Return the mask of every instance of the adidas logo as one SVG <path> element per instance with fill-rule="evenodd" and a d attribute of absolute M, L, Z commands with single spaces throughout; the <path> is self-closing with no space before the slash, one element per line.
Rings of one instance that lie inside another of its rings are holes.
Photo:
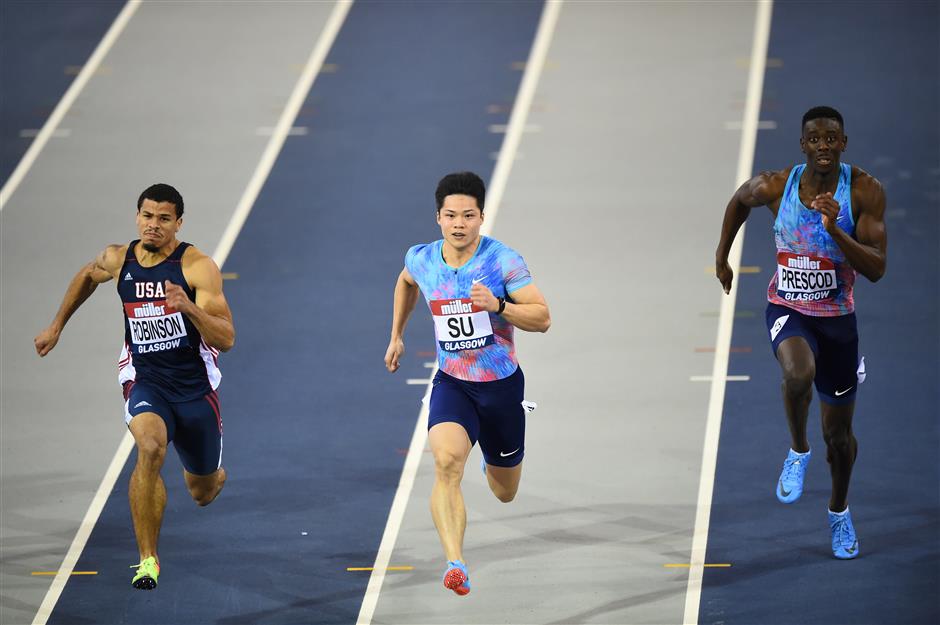
<path fill-rule="evenodd" d="M 124 280 L 124 281 L 133 280 L 133 279 L 130 273 L 129 272 L 125 275 Z"/>
<path fill-rule="evenodd" d="M 134 406 L 134 408 L 137 408 L 143 406 L 147 406 L 152 407 L 152 405 L 146 401 L 141 401 Z"/>

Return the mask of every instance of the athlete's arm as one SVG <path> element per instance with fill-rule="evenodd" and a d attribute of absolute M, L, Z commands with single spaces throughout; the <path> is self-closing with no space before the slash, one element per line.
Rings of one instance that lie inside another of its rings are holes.
<path fill-rule="evenodd" d="M 530 283 L 510 293 L 512 301 L 506 300 L 502 316 L 514 326 L 524 331 L 537 332 L 547 332 L 551 324 L 550 312 L 546 300 L 535 284 Z M 487 287 L 480 283 L 472 285 L 471 296 L 474 305 L 489 312 L 496 313 L 499 308 L 498 300 Z"/>
<path fill-rule="evenodd" d="M 99 284 L 109 281 L 114 278 L 122 265 L 126 246 L 118 245 L 109 245 L 92 261 L 80 269 L 69 284 L 58 311 L 50 325 L 37 335 L 34 340 L 35 349 L 42 358 L 54 348 L 65 325 L 78 308 L 90 297 Z"/>
<path fill-rule="evenodd" d="M 854 269 L 873 282 L 877 281 L 885 274 L 887 237 L 884 219 L 886 200 L 883 188 L 879 182 L 865 173 L 852 182 L 858 193 L 855 198 L 859 207 L 859 215 L 857 220 L 854 239 L 835 223 L 841 206 L 833 198 L 831 193 L 817 196 L 810 206 L 821 213 L 824 227 L 845 255 L 846 259 Z"/>
<path fill-rule="evenodd" d="M 782 196 L 790 170 L 776 172 L 763 172 L 744 183 L 735 193 L 727 205 L 722 225 L 720 238 L 716 253 L 716 274 L 726 294 L 730 292 L 733 279 L 733 272 L 727 259 L 733 242 L 740 228 L 749 216 L 751 208 L 766 205 L 774 209 L 774 205 Z"/>
<path fill-rule="evenodd" d="M 196 291 L 196 303 L 191 302 L 182 286 L 166 281 L 166 300 L 168 306 L 185 314 L 196 327 L 207 344 L 223 352 L 230 350 L 234 346 L 235 332 L 231 312 L 222 290 L 222 275 L 213 259 L 192 248 L 184 252 L 184 276 L 189 285 Z"/>
<path fill-rule="evenodd" d="M 416 305 L 420 291 L 419 287 L 406 268 L 403 268 L 396 283 L 394 294 L 391 336 L 384 360 L 388 371 L 393 373 L 400 368 L 400 358 L 404 353 L 403 335 L 408 320 Z"/>

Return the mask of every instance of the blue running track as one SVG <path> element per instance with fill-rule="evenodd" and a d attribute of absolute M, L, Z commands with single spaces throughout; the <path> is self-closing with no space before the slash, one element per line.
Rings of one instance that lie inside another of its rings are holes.
<path fill-rule="evenodd" d="M 127 502 L 126 484 L 136 456 L 132 454 L 76 568 L 98 571 L 98 576 L 70 580 L 49 622 L 58 624 L 279 623 L 355 623 L 369 574 L 346 572 L 346 566 L 372 566 L 404 460 L 419 410 L 419 387 L 405 385 L 406 378 L 428 376 L 423 365 L 434 345 L 426 313 L 415 314 L 401 371 L 393 376 L 384 371 L 383 358 L 389 335 L 392 291 L 408 245 L 438 238 L 433 193 L 439 176 L 456 169 L 473 169 L 489 177 L 503 136 L 487 131 L 490 124 L 505 124 L 522 74 L 511 63 L 528 58 L 542 3 L 358 3 L 354 5 L 328 59 L 339 71 L 318 77 L 296 124 L 310 127 L 309 135 L 289 138 L 224 268 L 240 277 L 225 284 L 237 327 L 237 346 L 221 360 L 224 377 L 221 392 L 225 430 L 224 464 L 231 473 L 224 493 L 207 509 L 197 509 L 185 491 L 175 453 L 170 451 L 164 474 L 170 494 L 160 544 L 162 575 L 156 592 L 134 591 L 129 584 L 137 554 Z M 115 427 L 121 427 L 118 390 L 115 385 Z M 487 112 L 496 103 L 503 113 Z"/>
<path fill-rule="evenodd" d="M 810 412 L 810 442 L 814 452 L 801 501 L 788 507 L 777 502 L 773 488 L 790 443 L 780 393 L 780 373 L 767 339 L 763 316 L 774 251 L 769 210 L 755 209 L 747 225 L 742 264 L 761 266 L 761 274 L 740 276 L 737 310 L 754 310 L 754 317 L 736 320 L 732 345 L 753 347 L 752 353 L 732 353 L 728 374 L 750 374 L 751 382 L 729 382 L 724 406 L 707 562 L 732 564 L 732 569 L 706 568 L 699 623 L 728 624 L 934 624 L 940 622 L 940 541 L 940 480 L 938 476 L 938 301 L 938 241 L 940 205 L 940 88 L 938 66 L 938 4 L 933 2 L 796 3 L 776 2 L 768 56 L 782 60 L 782 67 L 767 69 L 761 119 L 777 120 L 779 128 L 759 134 L 754 171 L 782 168 L 803 160 L 798 146 L 801 114 L 813 105 L 828 104 L 843 112 L 849 143 L 843 160 L 859 166 L 884 182 L 887 194 L 888 271 L 876 285 L 860 276 L 856 292 L 861 354 L 865 354 L 869 379 L 859 389 L 854 423 L 860 449 L 848 497 L 860 543 L 860 558 L 841 562 L 831 557 L 826 512 L 831 484 L 815 399 Z"/>

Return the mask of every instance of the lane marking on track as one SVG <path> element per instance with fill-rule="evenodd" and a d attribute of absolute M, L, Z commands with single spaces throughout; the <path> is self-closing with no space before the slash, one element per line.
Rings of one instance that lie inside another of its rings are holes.
<path fill-rule="evenodd" d="M 761 269 L 759 266 L 741 266 L 738 271 L 738 275 L 745 274 L 756 274 L 760 273 Z M 715 267 L 713 265 L 704 267 L 705 273 L 715 275 Z"/>
<path fill-rule="evenodd" d="M 699 487 L 683 621 L 684 625 L 697 625 L 699 613 L 713 493 L 723 406 L 737 291 L 738 280 L 734 280 L 728 296 L 721 295 L 721 313 L 719 319 L 703 448 Z M 746 104 L 743 114 L 738 164 L 734 188 L 738 188 L 752 175 L 765 68 L 773 5 L 773 0 L 760 0 L 757 5 L 748 81 Z M 729 253 L 729 263 L 734 270 L 740 267 L 745 228 L 743 224 Z"/>
<path fill-rule="evenodd" d="M 416 567 L 410 566 L 390 566 L 385 569 L 387 571 L 412 571 Z M 347 571 L 351 572 L 358 571 L 373 571 L 375 567 L 347 567 Z"/>
<path fill-rule="evenodd" d="M 309 128 L 306 126 L 293 126 L 288 129 L 287 134 L 289 136 L 305 136 L 309 134 Z M 274 136 L 278 131 L 278 129 L 274 127 L 270 127 L 262 126 L 255 129 L 255 134 L 259 136 Z"/>
<path fill-rule="evenodd" d="M 297 82 L 283 110 L 277 126 L 277 131 L 272 135 L 219 243 L 212 258 L 221 269 L 273 166 L 299 110 L 315 79 L 352 5 L 352 0 L 338 0 L 333 9 L 308 59 L 305 70 Z M 65 557 L 33 621 L 33 625 L 45 625 L 51 614 L 84 548 L 134 444 L 132 435 L 127 431 L 122 439 Z M 131 0 L 124 8 L 73 86 L 80 82 L 86 70 L 90 71 L 99 63 L 141 1 Z M 43 129 L 44 134 L 54 120 L 53 130 L 62 118 L 54 113 Z M 7 196 L 7 182 L 3 192 L 3 202 Z M 29 150 L 34 148 L 42 137 L 41 135 Z M 25 157 L 16 170 L 24 165 Z"/>
<path fill-rule="evenodd" d="M 746 375 L 728 375 L 721 378 L 725 381 L 750 381 L 750 376 Z M 690 376 L 690 381 L 695 382 L 709 382 L 713 381 L 713 376 L 709 375 L 701 375 L 697 376 Z"/>
<path fill-rule="evenodd" d="M 730 568 L 732 565 L 729 563 L 714 563 L 712 564 L 707 564 L 701 565 L 705 568 Z M 662 566 L 668 568 L 688 568 L 692 565 L 689 563 L 669 563 Z"/>
<path fill-rule="evenodd" d="M 95 74 L 103 60 L 141 3 L 141 0 L 129 0 L 117 17 L 88 60 L 69 87 L 18 164 L 0 191 L 0 210 L 1 212 L 26 175 L 48 141 L 54 134 L 60 123 L 91 77 Z"/>
<path fill-rule="evenodd" d="M 21 129 L 18 134 L 20 138 L 34 138 L 38 136 L 43 129 L 25 128 L 27 129 Z M 67 138 L 71 136 L 71 130 L 64 128 L 57 128 L 50 133 L 50 138 Z"/>
<path fill-rule="evenodd" d="M 406 384 L 411 385 L 428 385 L 433 378 L 419 379 L 410 378 L 406 380 Z M 436 367 L 436 364 L 433 366 Z"/>
<path fill-rule="evenodd" d="M 239 274 L 234 272 L 227 272 L 221 274 L 223 280 L 234 280 L 239 278 Z"/>
<path fill-rule="evenodd" d="M 497 216 L 502 197 L 523 132 L 562 5 L 562 0 L 546 0 L 509 121 L 508 126 L 488 190 L 487 205 L 488 217 L 481 228 L 481 235 L 490 235 Z M 388 564 L 397 539 L 427 438 L 428 402 L 423 402 L 417 421 L 398 487 L 395 494 L 360 611 L 357 620 L 357 625 L 370 625 L 374 614 Z M 432 380 L 436 371 L 436 366 L 431 373 Z M 424 395 L 430 393 L 430 383 Z"/>

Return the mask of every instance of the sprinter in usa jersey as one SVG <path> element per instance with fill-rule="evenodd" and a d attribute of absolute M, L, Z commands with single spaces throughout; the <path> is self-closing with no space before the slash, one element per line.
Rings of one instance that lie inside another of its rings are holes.
<path fill-rule="evenodd" d="M 807 162 L 782 171 L 762 173 L 742 185 L 727 206 L 716 256 L 716 273 L 726 293 L 730 292 L 734 274 L 727 260 L 733 239 L 754 206 L 768 205 L 775 219 L 776 265 L 768 288 L 766 317 L 769 339 L 782 371 L 785 408 L 792 442 L 775 490 L 779 501 L 792 504 L 802 496 L 805 471 L 811 455 L 806 435 L 807 418 L 814 382 L 821 404 L 822 425 L 832 480 L 828 514 L 833 555 L 841 559 L 853 559 L 859 554 L 859 545 L 847 502 L 850 477 L 858 449 L 852 426 L 857 386 L 864 379 L 864 361 L 859 362 L 853 286 L 858 272 L 874 283 L 884 275 L 886 264 L 885 194 L 880 183 L 861 169 L 839 162 L 847 143 L 842 115 L 830 107 L 814 107 L 803 116 L 800 144 Z"/>
<path fill-rule="evenodd" d="M 45 356 L 53 349 L 68 319 L 94 291 L 97 285 L 115 279 L 122 304 L 125 330 L 118 375 L 125 396 L 125 422 L 137 444 L 138 456 L 128 491 L 140 558 L 132 583 L 136 589 L 155 589 L 160 571 L 157 542 L 166 500 L 166 490 L 160 474 L 167 446 L 172 440 L 183 465 L 186 485 L 195 502 L 202 507 L 212 502 L 222 489 L 227 475 L 221 465 L 222 441 L 221 407 L 216 390 L 222 377 L 217 365 L 218 354 L 234 345 L 234 325 L 223 293 L 221 275 L 213 260 L 189 244 L 177 240 L 176 235 L 182 225 L 183 199 L 170 185 L 156 184 L 145 190 L 138 199 L 136 221 L 139 238 L 126 245 L 110 245 L 74 277 L 53 322 L 34 339 L 38 355 Z"/>
<path fill-rule="evenodd" d="M 484 458 L 484 469 L 490 489 L 502 502 L 512 501 L 519 487 L 524 449 L 525 411 L 523 403 L 524 377 L 517 361 L 513 337 L 515 328 L 527 331 L 547 332 L 551 322 L 547 303 L 535 284 L 521 255 L 502 243 L 479 233 L 484 220 L 485 187 L 483 181 L 474 173 L 464 172 L 444 176 L 436 190 L 437 216 L 443 239 L 409 249 L 395 289 L 391 337 L 384 361 L 390 373 L 398 370 L 404 349 L 403 333 L 421 292 L 432 315 L 437 346 L 438 370 L 434 378 L 429 407 L 428 436 L 436 467 L 436 479 L 431 498 L 432 516 L 447 558 L 443 586 L 461 596 L 470 593 L 470 582 L 462 551 L 466 515 L 460 486 L 466 461 L 474 444 L 479 441 Z"/>

